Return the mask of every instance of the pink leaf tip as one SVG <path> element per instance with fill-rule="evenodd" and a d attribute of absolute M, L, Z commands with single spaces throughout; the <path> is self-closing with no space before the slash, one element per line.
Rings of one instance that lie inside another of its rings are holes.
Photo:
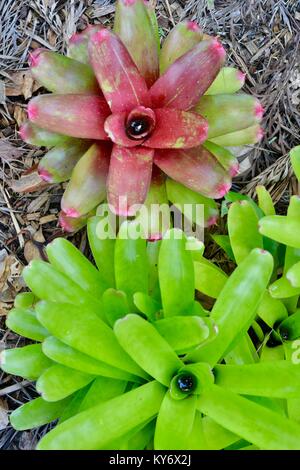
<path fill-rule="evenodd" d="M 19 134 L 21 138 L 21 139 L 25 141 L 26 140 L 28 136 L 26 130 L 26 126 L 22 125 L 19 130 Z"/>
<path fill-rule="evenodd" d="M 260 120 L 261 120 L 264 114 L 264 109 L 260 102 L 258 100 L 255 106 L 255 115 L 259 121 Z"/>
<path fill-rule="evenodd" d="M 208 219 L 207 224 L 208 228 L 209 227 L 216 224 L 218 219 L 218 217 L 219 216 L 216 215 L 212 216 Z"/>
<path fill-rule="evenodd" d="M 237 76 L 238 80 L 243 84 L 245 83 L 246 74 L 239 70 L 238 69 Z"/>
<path fill-rule="evenodd" d="M 123 4 L 126 6 L 130 6 L 136 3 L 136 0 L 123 0 Z"/>
<path fill-rule="evenodd" d="M 227 194 L 231 187 L 231 183 L 224 183 L 219 186 L 217 190 L 218 196 L 218 198 L 222 198 L 223 197 Z"/>
<path fill-rule="evenodd" d="M 66 218 L 66 214 L 63 212 L 61 212 L 59 216 L 58 222 L 59 226 L 63 229 L 63 231 L 71 233 L 72 231 L 73 233 L 73 228 Z"/>
<path fill-rule="evenodd" d="M 67 217 L 76 218 L 80 217 L 80 214 L 76 209 L 72 208 L 67 208 L 69 209 L 65 209 L 64 212 Z"/>
<path fill-rule="evenodd" d="M 91 37 L 91 41 L 96 44 L 99 44 L 106 40 L 110 35 L 109 31 L 107 29 L 103 29 L 103 30 L 97 32 L 93 35 Z"/>
<path fill-rule="evenodd" d="M 223 46 L 219 41 L 217 38 L 214 38 L 211 44 L 210 49 L 216 53 L 222 61 L 224 58 L 225 60 L 226 52 Z"/>
<path fill-rule="evenodd" d="M 260 142 L 264 136 L 264 130 L 261 128 L 259 128 L 257 132 L 257 136 L 256 137 L 258 142 Z"/>
<path fill-rule="evenodd" d="M 235 164 L 230 168 L 229 173 L 230 171 L 230 176 L 233 177 L 237 176 L 239 172 L 239 164 L 237 164 L 239 163 Z"/>
<path fill-rule="evenodd" d="M 27 109 L 28 118 L 32 121 L 36 120 L 38 117 L 38 108 L 35 104 L 30 102 Z"/>
<path fill-rule="evenodd" d="M 46 50 L 43 48 L 38 48 L 31 52 L 29 54 L 29 60 L 28 60 L 30 68 L 36 67 L 39 63 L 41 54 Z"/>
<path fill-rule="evenodd" d="M 188 31 L 189 30 L 195 32 L 199 32 L 200 30 L 200 28 L 196 22 L 192 21 L 188 21 L 187 24 Z"/>
<path fill-rule="evenodd" d="M 38 169 L 38 173 L 41 178 L 45 181 L 48 182 L 52 182 L 52 176 L 50 172 L 45 169 L 41 168 L 42 169 Z"/>
<path fill-rule="evenodd" d="M 162 235 L 161 233 L 157 233 L 155 234 L 151 234 L 148 239 L 149 242 L 154 242 L 158 241 L 162 239 Z"/>

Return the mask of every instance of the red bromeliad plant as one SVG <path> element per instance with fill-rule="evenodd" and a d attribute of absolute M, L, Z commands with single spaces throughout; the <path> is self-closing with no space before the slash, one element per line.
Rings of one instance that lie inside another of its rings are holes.
<path fill-rule="evenodd" d="M 150 3 L 142 0 L 121 0 L 117 2 L 114 32 L 97 25 L 88 27 L 81 33 L 74 35 L 70 40 L 68 57 L 40 48 L 30 54 L 30 63 L 33 76 L 52 93 L 33 97 L 28 106 L 29 121 L 21 129 L 21 136 L 27 142 L 52 148 L 41 161 L 39 167 L 40 177 L 49 182 L 61 182 L 70 179 L 62 200 L 61 224 L 66 229 L 78 228 L 98 204 L 107 198 L 117 215 L 136 215 L 136 204 L 143 204 L 149 197 L 152 203 L 176 202 L 166 189 L 166 176 L 171 178 L 172 192 L 188 191 L 189 199 L 199 195 L 215 199 L 222 198 L 230 188 L 232 176 L 238 174 L 237 160 L 224 146 L 254 143 L 261 137 L 260 122 L 263 110 L 257 100 L 245 94 L 237 94 L 244 82 L 244 75 L 234 68 L 223 67 L 226 52 L 217 39 L 204 35 L 199 27 L 193 22 L 186 21 L 177 25 L 166 39 L 160 51 L 158 31 L 154 10 Z M 207 224 L 214 223 L 215 213 L 207 217 Z"/>

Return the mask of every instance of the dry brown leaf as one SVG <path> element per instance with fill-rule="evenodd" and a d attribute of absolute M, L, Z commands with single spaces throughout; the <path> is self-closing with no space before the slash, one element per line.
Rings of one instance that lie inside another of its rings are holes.
<path fill-rule="evenodd" d="M 38 245 L 32 240 L 29 240 L 25 242 L 24 251 L 24 256 L 26 260 L 28 263 L 34 259 L 43 259 L 42 254 L 41 256 L 41 251 Z"/>
<path fill-rule="evenodd" d="M 27 114 L 25 109 L 18 105 L 16 105 L 14 109 L 14 113 L 13 114 L 14 118 L 17 123 L 19 127 L 27 120 Z"/>
<path fill-rule="evenodd" d="M 40 88 L 40 86 L 33 78 L 30 69 L 26 71 L 19 71 L 12 74 L 10 76 L 12 83 L 8 85 L 6 85 L 5 90 L 5 95 L 8 97 L 15 96 L 19 96 L 23 95 L 25 99 L 30 98 L 34 92 Z"/>
<path fill-rule="evenodd" d="M 8 414 L 8 407 L 6 401 L 0 399 L 0 430 L 2 430 L 6 428 L 9 423 Z"/>
<path fill-rule="evenodd" d="M 23 193 L 38 191 L 43 189 L 49 186 L 46 182 L 42 180 L 38 173 L 37 169 L 37 165 L 35 165 L 25 172 L 23 174 L 19 180 L 13 180 L 10 184 L 10 186 L 14 192 Z"/>

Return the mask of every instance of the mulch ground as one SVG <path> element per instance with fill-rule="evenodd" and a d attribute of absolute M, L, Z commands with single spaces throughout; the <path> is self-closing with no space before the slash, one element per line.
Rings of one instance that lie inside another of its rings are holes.
<path fill-rule="evenodd" d="M 30 98 L 43 91 L 31 77 L 27 64 L 28 52 L 40 46 L 66 53 L 68 38 L 75 32 L 81 30 L 89 23 L 100 23 L 110 26 L 113 16 L 114 0 L 0 0 L 0 349 L 24 344 L 18 337 L 5 328 L 5 318 L 12 305 L 15 295 L 24 288 L 21 276 L 22 269 L 32 258 L 43 257 L 43 246 L 60 234 L 61 230 L 57 226 L 59 203 L 64 185 L 47 186 L 41 183 L 34 169 L 45 150 L 25 145 L 18 136 L 18 128 L 26 118 L 26 106 Z M 265 135 L 259 146 L 237 149 L 241 163 L 242 173 L 234 182 L 234 189 L 253 195 L 256 184 L 266 184 L 280 210 L 284 210 L 289 196 L 297 191 L 288 160 L 288 150 L 300 142 L 300 6 L 298 0 L 157 0 L 157 11 L 161 35 L 165 37 L 174 24 L 183 19 L 197 20 L 208 34 L 214 34 L 220 37 L 228 53 L 228 63 L 237 65 L 247 76 L 245 89 L 260 99 L 266 111 L 263 123 Z M 29 382 L 0 373 L 0 449 L 32 449 L 41 435 L 47 428 L 21 433 L 16 432 L 8 425 L 8 412 L 34 396 L 34 388 Z M 86 249 L 86 233 L 82 231 L 71 238 L 82 251 Z"/>

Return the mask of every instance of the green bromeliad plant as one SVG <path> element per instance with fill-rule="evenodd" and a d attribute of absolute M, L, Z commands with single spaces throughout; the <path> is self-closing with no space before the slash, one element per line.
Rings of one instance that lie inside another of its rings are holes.
<path fill-rule="evenodd" d="M 188 251 L 186 236 L 178 229 L 169 230 L 162 241 L 148 244 L 141 238 L 130 238 L 129 226 L 137 222 L 126 222 L 121 226 L 117 239 L 100 240 L 97 235 L 98 216 L 88 221 L 89 242 L 97 268 L 69 242 L 59 237 L 47 246 L 48 262 L 34 260 L 24 269 L 23 276 L 31 292 L 18 295 L 7 320 L 7 327 L 37 343 L 20 348 L 5 350 L 1 355 L 2 370 L 36 381 L 36 390 L 41 396 L 25 404 L 11 414 L 11 423 L 18 430 L 30 429 L 58 419 L 58 424 L 38 443 L 38 449 L 248 449 L 300 449 L 300 425 L 287 415 L 286 404 L 296 400 L 300 392 L 300 366 L 287 359 L 263 360 L 257 352 L 248 334 L 275 267 L 271 254 L 260 248 L 253 249 L 244 258 L 223 286 L 211 311 L 205 310 L 195 298 L 194 286 L 200 281 L 196 266 L 203 257 L 203 244 L 190 237 Z"/>
<path fill-rule="evenodd" d="M 170 202 L 182 205 L 188 200 L 207 206 L 205 225 L 216 223 L 216 205 L 210 198 L 221 199 L 231 186 L 231 178 L 239 172 L 237 160 L 226 147 L 255 143 L 261 138 L 262 132 L 259 125 L 263 112 L 262 106 L 255 98 L 239 92 L 244 82 L 244 74 L 232 67 L 224 67 L 225 51 L 217 39 L 204 34 L 194 22 L 186 21 L 178 24 L 167 37 L 161 48 L 154 8 L 147 0 L 118 0 L 116 6 L 114 32 L 99 25 L 89 26 L 82 32 L 71 37 L 67 56 L 43 49 L 36 49 L 30 55 L 30 65 L 34 78 L 51 93 L 37 96 L 28 105 L 28 121 L 20 130 L 21 137 L 28 143 L 50 148 L 39 164 L 39 175 L 50 184 L 70 180 L 62 199 L 60 223 L 65 230 L 72 231 L 84 225 L 99 203 L 106 199 L 118 215 L 135 215 L 135 204 L 161 204 Z M 161 238 L 162 233 L 150 233 L 150 238 Z"/>

